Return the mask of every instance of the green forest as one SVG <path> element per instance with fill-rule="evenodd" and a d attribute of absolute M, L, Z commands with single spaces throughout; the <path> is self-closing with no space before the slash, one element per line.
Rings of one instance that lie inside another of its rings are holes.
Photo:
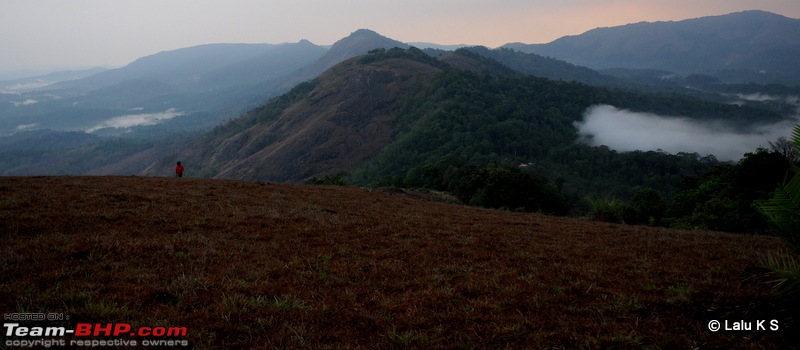
<path fill-rule="evenodd" d="M 604 104 L 631 110 L 727 121 L 740 127 L 782 119 L 775 111 L 711 102 L 675 94 L 644 94 L 508 73 L 489 66 L 482 74 L 448 67 L 427 84 L 409 90 L 398 110 L 395 140 L 380 154 L 348 174 L 331 176 L 333 182 L 375 187 L 391 186 L 451 192 L 466 204 L 511 210 L 590 217 L 608 221 L 754 233 L 768 231 L 768 224 L 755 208 L 792 172 L 787 154 L 765 149 L 754 150 L 737 163 L 720 162 L 712 156 L 689 153 L 670 154 L 656 151 L 617 152 L 605 146 L 594 147 L 580 142 L 574 124 L 591 105 Z M 418 52 L 395 50 L 372 52 L 365 62 L 401 57 L 420 59 Z M 487 61 L 473 52 L 460 50 L 459 54 Z"/>

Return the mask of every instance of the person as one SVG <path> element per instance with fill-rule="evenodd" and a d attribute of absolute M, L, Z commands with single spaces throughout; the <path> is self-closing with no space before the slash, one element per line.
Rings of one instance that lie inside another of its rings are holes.
<path fill-rule="evenodd" d="M 176 166 L 175 169 L 175 176 L 178 177 L 183 177 L 184 171 L 184 167 L 182 166 L 180 161 L 178 161 Z"/>

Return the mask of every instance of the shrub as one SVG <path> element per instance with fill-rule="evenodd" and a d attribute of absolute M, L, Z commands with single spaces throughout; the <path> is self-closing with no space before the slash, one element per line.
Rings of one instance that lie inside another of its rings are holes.
<path fill-rule="evenodd" d="M 588 198 L 586 199 L 590 206 L 589 216 L 592 220 L 599 221 L 617 223 L 635 222 L 635 219 L 638 215 L 635 209 L 629 205 L 615 198 L 609 197 L 598 199 Z"/>
<path fill-rule="evenodd" d="M 492 208 L 509 208 L 516 211 L 539 212 L 562 215 L 568 211 L 566 200 L 558 190 L 544 178 L 528 173 L 516 168 L 502 167 L 473 167 L 465 167 L 462 175 L 458 178 L 454 193 L 461 201 L 470 205 Z"/>
<path fill-rule="evenodd" d="M 320 178 L 314 177 L 305 181 L 306 184 L 315 185 L 332 185 L 345 186 L 350 183 L 350 174 L 346 172 L 338 172 L 340 173 L 329 174 L 325 175 Z"/>
<path fill-rule="evenodd" d="M 800 260 L 797 256 L 784 252 L 780 253 L 769 253 L 762 258 L 761 265 L 770 270 L 770 273 L 767 273 L 768 283 L 773 284 L 773 291 L 778 294 L 791 295 L 800 292 Z"/>

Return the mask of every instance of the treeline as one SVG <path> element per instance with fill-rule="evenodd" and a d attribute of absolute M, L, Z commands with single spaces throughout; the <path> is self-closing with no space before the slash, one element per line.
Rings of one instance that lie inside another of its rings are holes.
<path fill-rule="evenodd" d="M 671 204 L 664 213 L 666 224 L 673 227 L 684 228 L 696 228 L 734 232 L 762 233 L 768 231 L 769 225 L 764 215 L 757 210 L 760 203 L 772 197 L 774 190 L 794 174 L 789 160 L 785 155 L 773 150 L 759 149 L 754 152 L 746 154 L 744 158 L 735 164 L 720 164 L 704 174 L 685 178 L 675 193 Z"/>
<path fill-rule="evenodd" d="M 0 176 L 23 175 L 81 175 L 119 160 L 143 150 L 153 147 L 159 144 L 156 140 L 115 137 L 102 137 L 82 132 L 39 130 L 28 132 L 19 133 L 9 137 L 0 138 Z M 173 135 L 175 139 L 185 139 L 192 136 L 188 135 Z M 161 145 L 167 142 L 161 140 Z"/>
<path fill-rule="evenodd" d="M 557 215 L 585 216 L 598 221 L 689 229 L 700 229 L 759 234 L 769 233 L 771 227 L 765 216 L 758 209 L 760 205 L 771 198 L 776 188 L 794 175 L 791 161 L 781 152 L 762 148 L 747 154 L 736 164 L 715 162 L 712 158 L 698 158 L 689 154 L 673 156 L 655 152 L 635 152 L 618 154 L 619 164 L 628 164 L 618 169 L 622 174 L 629 169 L 648 170 L 648 164 L 635 165 L 635 159 L 644 160 L 649 158 L 651 172 L 636 179 L 636 173 L 617 179 L 622 182 L 640 183 L 660 176 L 654 175 L 665 166 L 697 174 L 684 176 L 672 175 L 663 177 L 662 181 L 675 180 L 677 187 L 674 191 L 639 185 L 620 186 L 620 190 L 629 195 L 615 195 L 598 191 L 577 192 L 570 189 L 566 177 L 558 177 L 554 180 L 539 174 L 527 164 L 514 165 L 509 163 L 481 166 L 470 164 L 454 156 L 447 156 L 435 163 L 412 169 L 403 174 L 387 176 L 372 185 L 418 188 L 449 192 L 465 204 L 521 212 L 536 212 Z M 349 173 L 338 173 L 325 177 L 312 179 L 307 183 L 344 185 L 354 183 Z M 601 175 L 590 182 L 602 187 L 604 182 L 613 183 L 597 172 L 584 175 Z M 606 147 L 595 147 L 601 152 L 608 152 Z M 683 161 L 684 168 L 676 160 Z"/>
<path fill-rule="evenodd" d="M 438 163 L 447 156 L 469 165 L 489 166 L 526 164 L 532 171 L 555 181 L 561 178 L 567 196 L 600 196 L 609 195 L 630 197 L 635 186 L 652 187 L 669 197 L 682 177 L 702 174 L 716 163 L 716 159 L 695 154 L 670 155 L 659 152 L 618 153 L 605 147 L 592 147 L 579 143 L 574 123 L 581 120 L 586 109 L 595 104 L 609 104 L 633 110 L 650 111 L 671 115 L 728 117 L 772 120 L 776 116 L 769 112 L 692 100 L 625 93 L 573 83 L 559 82 L 535 77 L 478 75 L 450 68 L 439 75 L 431 82 L 408 94 L 397 112 L 394 141 L 380 154 L 353 171 L 351 180 L 359 185 L 426 186 L 417 179 L 425 168 Z"/>
<path fill-rule="evenodd" d="M 384 151 L 349 174 L 348 183 L 369 186 L 391 186 L 449 191 L 459 197 L 464 203 L 488 207 L 571 215 L 597 215 L 601 219 L 632 223 L 732 230 L 759 230 L 765 223 L 715 225 L 726 221 L 701 212 L 712 207 L 695 202 L 701 198 L 688 196 L 693 179 L 705 179 L 708 173 L 726 167 L 738 169 L 741 165 L 720 163 L 714 157 L 690 153 L 670 154 L 655 151 L 617 152 L 604 146 L 592 147 L 579 142 L 574 123 L 582 119 L 587 107 L 598 104 L 609 104 L 619 108 L 695 118 L 726 120 L 743 127 L 754 123 L 775 121 L 781 117 L 777 113 L 753 108 L 719 104 L 675 95 L 645 95 L 527 76 L 478 74 L 450 68 L 407 95 L 397 112 L 394 141 Z M 736 202 L 742 213 L 759 195 L 726 200 L 707 198 L 710 204 L 725 202 L 720 208 L 731 208 L 730 202 Z M 758 174 L 755 178 L 768 182 L 754 191 L 765 195 L 777 185 L 773 177 Z M 740 196 L 742 187 L 751 185 L 732 186 L 733 190 L 716 196 Z M 742 215 L 742 220 L 755 220 L 755 215 Z"/>

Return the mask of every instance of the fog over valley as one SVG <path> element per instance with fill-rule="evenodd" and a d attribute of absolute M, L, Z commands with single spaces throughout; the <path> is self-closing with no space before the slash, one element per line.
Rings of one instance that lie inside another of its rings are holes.
<path fill-rule="evenodd" d="M 125 115 L 112 118 L 105 121 L 97 125 L 91 127 L 85 130 L 86 132 L 91 133 L 105 128 L 124 129 L 139 126 L 156 125 L 164 121 L 183 115 L 185 114 L 172 108 L 169 109 L 161 112 L 153 113 L 148 113 Z"/>
<path fill-rule="evenodd" d="M 703 155 L 713 155 L 721 161 L 738 161 L 745 153 L 753 151 L 759 147 L 769 147 L 769 143 L 781 137 L 788 137 L 793 126 L 797 123 L 797 119 L 756 126 L 746 131 L 738 130 L 732 125 L 723 121 L 705 122 L 679 116 L 666 116 L 620 109 L 610 105 L 596 105 L 586 110 L 583 121 L 574 123 L 586 143 L 595 146 L 605 145 L 619 152 L 658 150 L 673 153 L 685 152 Z"/>

